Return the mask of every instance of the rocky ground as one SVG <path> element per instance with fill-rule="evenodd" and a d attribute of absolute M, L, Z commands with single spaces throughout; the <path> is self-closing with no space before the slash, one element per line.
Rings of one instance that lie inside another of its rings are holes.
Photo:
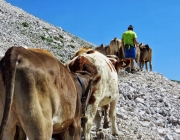
<path fill-rule="evenodd" d="M 154 71 L 152 72 L 143 71 L 133 74 L 127 73 L 122 70 L 118 72 L 119 80 L 119 100 L 117 106 L 117 122 L 120 134 L 119 138 L 111 135 L 110 128 L 106 129 L 101 129 L 104 134 L 104 140 L 165 140 L 180 140 L 180 85 L 176 82 L 168 79 L 162 75 Z M 60 27 L 56 27 L 34 16 L 29 14 L 21 9 L 15 7 L 8 3 L 3 0 L 0 0 L 0 56 L 3 56 L 7 49 L 13 45 L 47 49 L 51 52 L 63 63 L 69 60 L 76 50 L 77 50 L 83 46 L 88 46 L 93 48 L 97 46 L 65 31 Z M 99 139 L 96 135 L 95 127 L 93 127 L 91 133 L 94 140 L 98 140 Z"/>
<path fill-rule="evenodd" d="M 180 103 L 179 105 L 180 99 L 180 86 L 177 82 L 173 82 L 168 79 L 162 75 L 158 73 L 154 72 L 141 71 L 134 74 L 127 73 L 123 71 L 119 71 L 119 100 L 117 106 L 117 122 L 119 130 L 121 135 L 118 137 L 113 137 L 110 133 L 110 129 L 103 129 L 104 134 L 105 136 L 104 140 L 139 140 L 137 139 L 144 140 L 180 140 Z M 94 130 L 92 134 L 95 134 L 95 126 Z M 98 138 L 94 135 L 95 139 Z"/>
<path fill-rule="evenodd" d="M 25 46 L 31 48 L 41 48 L 49 50 L 52 53 L 63 63 L 70 59 L 70 58 L 75 51 L 83 46 L 95 47 L 95 45 L 84 40 L 68 32 L 63 30 L 61 27 L 57 27 L 38 18 L 26 12 L 21 9 L 10 4 L 3 0 L 0 0 L 0 55 L 3 55 L 8 48 L 15 45 L 16 46 Z"/>

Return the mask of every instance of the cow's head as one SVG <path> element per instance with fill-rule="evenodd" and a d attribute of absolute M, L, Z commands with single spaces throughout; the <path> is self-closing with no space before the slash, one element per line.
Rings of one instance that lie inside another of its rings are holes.
<path fill-rule="evenodd" d="M 97 75 L 98 71 L 97 73 L 97 70 L 96 66 L 92 63 L 86 58 L 83 56 L 77 56 L 76 58 L 72 60 L 68 65 L 67 63 L 67 66 L 71 72 L 84 71 L 85 71 L 91 74 L 93 77 Z M 91 53 L 91 51 L 88 52 Z"/>
<path fill-rule="evenodd" d="M 115 64 L 115 68 L 118 73 L 119 69 L 123 68 L 127 68 L 130 64 L 130 60 L 128 59 L 124 59 L 126 60 L 117 60 Z"/>
<path fill-rule="evenodd" d="M 138 46 L 140 50 L 145 49 L 149 49 L 149 45 L 148 44 L 144 44 L 140 43 L 139 45 L 138 43 Z"/>
<path fill-rule="evenodd" d="M 85 53 L 90 50 L 93 50 L 89 48 L 90 47 L 84 46 L 78 50 L 73 56 L 72 59 L 76 57 L 76 56 L 80 56 L 81 54 Z"/>

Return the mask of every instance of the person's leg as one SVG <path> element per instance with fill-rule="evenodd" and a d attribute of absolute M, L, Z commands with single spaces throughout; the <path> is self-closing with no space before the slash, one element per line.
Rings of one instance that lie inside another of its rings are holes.
<path fill-rule="evenodd" d="M 130 49 L 131 57 L 130 59 L 131 63 L 131 72 L 134 72 L 135 70 L 134 61 L 136 57 L 136 48 L 135 47 L 131 47 Z"/>
<path fill-rule="evenodd" d="M 135 69 L 134 64 L 134 58 L 130 58 L 131 69 Z"/>
<path fill-rule="evenodd" d="M 126 68 L 126 70 L 129 74 L 131 71 L 131 62 L 132 64 L 130 56 L 130 50 L 126 49 L 124 50 L 125 52 L 125 58 L 129 60 L 130 60 L 130 66 Z"/>

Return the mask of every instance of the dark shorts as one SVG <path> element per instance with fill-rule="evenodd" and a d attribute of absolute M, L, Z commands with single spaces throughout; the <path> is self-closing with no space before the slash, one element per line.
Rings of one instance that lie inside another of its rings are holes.
<path fill-rule="evenodd" d="M 129 51 L 128 49 L 125 49 L 125 57 L 128 58 L 136 58 L 136 47 L 130 47 Z"/>

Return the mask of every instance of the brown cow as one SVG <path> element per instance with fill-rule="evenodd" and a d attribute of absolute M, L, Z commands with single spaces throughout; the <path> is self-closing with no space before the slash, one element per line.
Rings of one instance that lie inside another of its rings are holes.
<path fill-rule="evenodd" d="M 122 47 L 122 41 L 119 39 L 115 37 L 113 40 L 112 39 L 109 46 L 110 50 L 110 55 L 114 55 L 119 56 L 117 57 L 121 60 L 125 59 L 125 55 Z"/>
<path fill-rule="evenodd" d="M 150 48 L 148 44 L 144 44 L 140 43 L 137 48 L 136 59 L 136 61 L 140 70 L 142 70 L 144 66 L 145 63 L 146 68 L 147 72 L 148 70 L 147 62 L 149 62 L 150 71 L 152 71 L 152 49 Z"/>
<path fill-rule="evenodd" d="M 95 50 L 96 50 L 101 53 L 105 55 L 107 55 L 107 54 L 105 50 L 105 46 L 106 45 L 102 44 L 101 45 L 95 48 Z"/>
<path fill-rule="evenodd" d="M 121 40 L 120 40 L 116 38 L 115 37 L 112 41 L 111 39 L 110 45 L 106 46 L 103 44 L 102 44 L 94 49 L 101 53 L 105 55 L 115 55 L 121 60 L 125 59 L 125 56 L 124 51 L 122 47 L 122 43 Z"/>
<path fill-rule="evenodd" d="M 101 45 L 95 48 L 95 50 L 105 55 L 110 55 L 110 50 L 109 46 L 104 46 L 106 45 L 102 44 Z"/>
<path fill-rule="evenodd" d="M 0 95 L 6 101 L 1 102 L 1 113 L 4 109 L 3 118 L 1 114 L 1 116 L 0 139 L 4 139 L 13 140 L 15 135 L 16 125 L 23 129 L 23 130 L 29 139 L 40 140 L 50 139 L 52 134 L 61 133 L 62 139 L 69 140 L 75 140 L 80 139 L 81 135 L 81 125 L 80 121 L 81 115 L 81 107 L 80 96 L 78 93 L 73 77 L 66 67 L 52 55 L 47 51 L 39 49 L 26 49 L 22 47 L 10 47 L 7 51 L 3 59 L 0 63 L 2 75 L 2 81 L 5 85 L 4 91 L 2 91 Z"/>

